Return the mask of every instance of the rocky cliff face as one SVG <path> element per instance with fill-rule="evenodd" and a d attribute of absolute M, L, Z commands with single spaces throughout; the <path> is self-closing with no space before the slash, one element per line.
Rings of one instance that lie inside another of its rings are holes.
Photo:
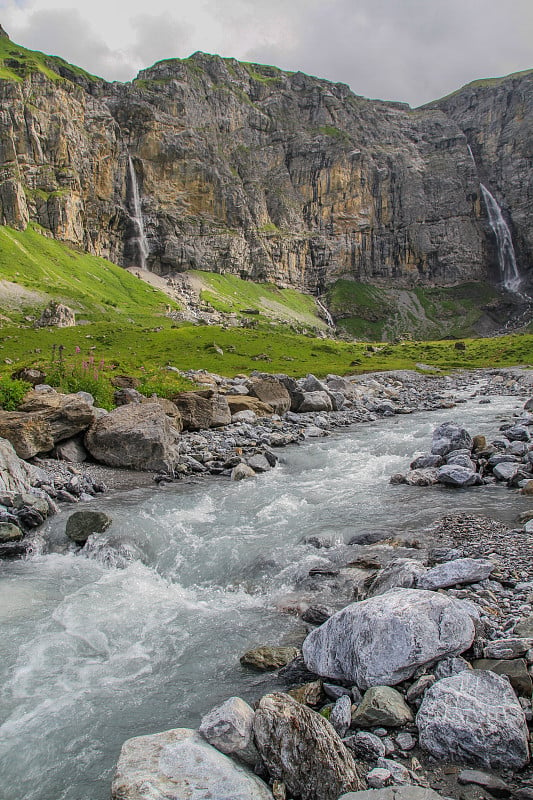
<path fill-rule="evenodd" d="M 531 128 L 531 103 L 525 93 L 526 77 L 480 93 L 476 111 L 468 88 L 436 106 L 412 111 L 406 106 L 358 98 L 344 84 L 334 84 L 308 76 L 198 53 L 189 59 L 158 62 L 130 84 L 108 84 L 54 63 L 51 71 L 27 71 L 16 80 L 0 78 L 0 222 L 24 228 L 30 218 L 56 236 L 126 266 L 139 265 L 140 252 L 134 181 L 140 194 L 149 269 L 161 273 L 194 268 L 233 272 L 243 276 L 317 291 L 338 277 L 401 285 L 495 278 L 493 243 L 480 196 L 478 171 L 502 195 L 525 257 L 531 258 L 531 177 L 526 155 Z M 514 167 L 520 170 L 520 183 L 513 183 Z M 469 139 L 477 161 L 473 163 L 467 146 Z M 505 141 L 498 143 L 498 131 L 505 132 Z M 529 180 L 528 195 L 519 189 Z M 514 149 L 521 155 L 513 165 Z M 505 97 L 517 98 L 510 106 Z"/>

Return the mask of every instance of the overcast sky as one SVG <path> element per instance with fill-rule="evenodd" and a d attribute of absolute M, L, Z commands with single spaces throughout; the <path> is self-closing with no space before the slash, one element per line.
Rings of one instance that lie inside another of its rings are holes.
<path fill-rule="evenodd" d="M 13 40 L 26 47 L 61 56 L 91 72 L 111 80 L 131 80 L 139 70 L 163 58 L 185 57 L 198 50 L 305 72 L 349 84 L 354 92 L 370 97 L 405 101 L 414 106 L 438 98 L 472 80 L 533 68 L 533 0 L 188 0 L 68 0 L 0 0 L 0 21 Z"/>

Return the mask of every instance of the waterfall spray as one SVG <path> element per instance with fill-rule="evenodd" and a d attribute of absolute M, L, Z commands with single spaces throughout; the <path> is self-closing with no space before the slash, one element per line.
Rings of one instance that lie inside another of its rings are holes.
<path fill-rule="evenodd" d="M 131 189 L 131 195 L 133 211 L 130 217 L 134 225 L 136 233 L 132 240 L 135 244 L 135 248 L 139 261 L 138 265 L 142 270 L 146 269 L 146 259 L 149 253 L 148 245 L 144 227 L 140 195 L 138 182 L 132 158 L 128 154 L 128 166 Z"/>
<path fill-rule="evenodd" d="M 498 249 L 498 258 L 502 283 L 505 289 L 513 293 L 519 293 L 521 284 L 521 280 L 518 269 L 511 234 L 508 226 L 504 219 L 499 205 L 494 197 L 484 185 L 480 184 L 487 210 L 489 219 L 489 223 L 496 237 Z"/>

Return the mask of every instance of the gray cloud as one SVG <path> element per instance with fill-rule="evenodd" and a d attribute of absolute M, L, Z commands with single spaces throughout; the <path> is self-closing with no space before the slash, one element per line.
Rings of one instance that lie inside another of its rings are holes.
<path fill-rule="evenodd" d="M 183 57 L 190 43 L 191 28 L 188 24 L 178 22 L 170 13 L 166 12 L 155 16 L 146 14 L 142 14 L 132 18 L 130 23 L 136 35 L 136 39 L 131 49 L 136 59 L 144 66 L 148 66 L 159 60 L 175 57 Z"/>

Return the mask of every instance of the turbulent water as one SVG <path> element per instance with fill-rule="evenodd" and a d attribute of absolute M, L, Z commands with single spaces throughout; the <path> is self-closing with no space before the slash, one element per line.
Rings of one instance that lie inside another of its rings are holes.
<path fill-rule="evenodd" d="M 433 426 L 449 418 L 466 424 L 472 432 L 496 433 L 502 416 L 521 405 L 514 399 L 495 398 L 489 406 L 474 399 L 456 409 L 393 418 L 358 426 L 325 439 L 282 450 L 278 468 L 252 481 L 233 483 L 218 479 L 160 489 L 135 491 L 93 502 L 113 516 L 113 525 L 90 556 L 69 551 L 63 534 L 67 512 L 50 520 L 46 533 L 49 551 L 30 560 L 0 564 L 0 796 L 5 800 L 107 800 L 114 763 L 125 738 L 180 726 L 197 726 L 200 716 L 218 701 L 236 693 L 251 700 L 271 688 L 273 679 L 244 671 L 237 657 L 256 644 L 301 642 L 302 623 L 280 609 L 321 553 L 301 540 L 312 533 L 329 534 L 342 543 L 358 531 L 379 528 L 412 532 L 453 509 L 485 513 L 509 522 L 527 503 L 504 488 L 484 487 L 461 492 L 440 487 L 423 489 L 389 484 L 389 474 L 406 469 L 414 453 L 428 450 Z"/>

